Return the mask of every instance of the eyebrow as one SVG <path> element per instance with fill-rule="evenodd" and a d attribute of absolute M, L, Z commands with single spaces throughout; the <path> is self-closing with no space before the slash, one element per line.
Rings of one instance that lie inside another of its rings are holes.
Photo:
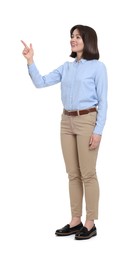
<path fill-rule="evenodd" d="M 81 35 L 77 33 L 77 34 L 72 33 L 72 35 L 78 36 L 82 36 Z"/>

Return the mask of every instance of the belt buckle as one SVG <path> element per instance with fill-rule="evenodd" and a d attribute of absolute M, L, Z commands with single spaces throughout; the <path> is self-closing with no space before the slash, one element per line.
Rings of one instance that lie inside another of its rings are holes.
<path fill-rule="evenodd" d="M 78 117 L 80 114 L 78 109 L 77 112 Z"/>
<path fill-rule="evenodd" d="M 70 116 L 71 110 L 67 110 L 68 114 L 68 116 Z"/>
<path fill-rule="evenodd" d="M 70 116 L 71 110 L 67 110 L 69 116 Z"/>

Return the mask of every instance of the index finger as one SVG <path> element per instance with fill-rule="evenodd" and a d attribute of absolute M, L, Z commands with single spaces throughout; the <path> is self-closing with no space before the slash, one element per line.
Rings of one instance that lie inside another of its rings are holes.
<path fill-rule="evenodd" d="M 29 48 L 26 43 L 22 40 L 21 39 L 22 44 L 27 48 Z"/>

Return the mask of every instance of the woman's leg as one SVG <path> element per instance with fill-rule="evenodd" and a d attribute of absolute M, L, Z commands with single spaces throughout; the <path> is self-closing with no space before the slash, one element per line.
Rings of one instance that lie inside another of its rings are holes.
<path fill-rule="evenodd" d="M 69 190 L 70 200 L 72 219 L 70 225 L 73 226 L 79 224 L 82 214 L 82 207 L 83 189 L 83 185 L 81 177 L 80 169 L 78 159 L 77 143 L 76 134 L 75 136 L 72 130 L 71 118 L 63 115 L 63 118 L 61 124 L 61 142 L 62 150 L 66 168 L 67 174 L 68 172 L 69 184 Z"/>
<path fill-rule="evenodd" d="M 96 163 L 97 159 L 98 149 L 90 150 L 88 145 L 89 143 L 89 137 L 87 136 L 79 136 L 81 135 L 77 136 L 77 142 L 79 161 L 80 169 L 84 186 L 85 195 L 86 209 L 86 219 L 85 226 L 89 229 L 92 227 L 95 219 L 98 219 L 98 212 L 99 192 L 99 186 L 96 173 Z"/>
<path fill-rule="evenodd" d="M 96 117 L 97 116 L 96 112 L 92 113 L 91 113 L 73 118 L 72 123 L 72 125 L 77 136 L 77 146 L 79 165 L 82 179 L 84 186 L 85 197 L 86 207 L 86 227 L 93 225 L 95 219 L 99 218 L 98 217 L 98 212 L 99 192 L 99 186 L 97 177 L 96 172 L 96 165 L 98 152 L 98 148 L 91 150 L 89 148 L 89 144 L 90 136 L 92 135 L 94 127 L 95 127 Z"/>

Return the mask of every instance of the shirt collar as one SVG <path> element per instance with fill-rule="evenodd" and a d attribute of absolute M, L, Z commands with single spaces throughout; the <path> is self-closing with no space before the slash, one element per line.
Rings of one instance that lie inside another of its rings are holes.
<path fill-rule="evenodd" d="M 79 62 L 84 63 L 88 60 L 84 59 L 80 59 L 80 61 Z M 77 62 L 77 57 L 74 62 L 77 63 L 78 61 Z"/>

